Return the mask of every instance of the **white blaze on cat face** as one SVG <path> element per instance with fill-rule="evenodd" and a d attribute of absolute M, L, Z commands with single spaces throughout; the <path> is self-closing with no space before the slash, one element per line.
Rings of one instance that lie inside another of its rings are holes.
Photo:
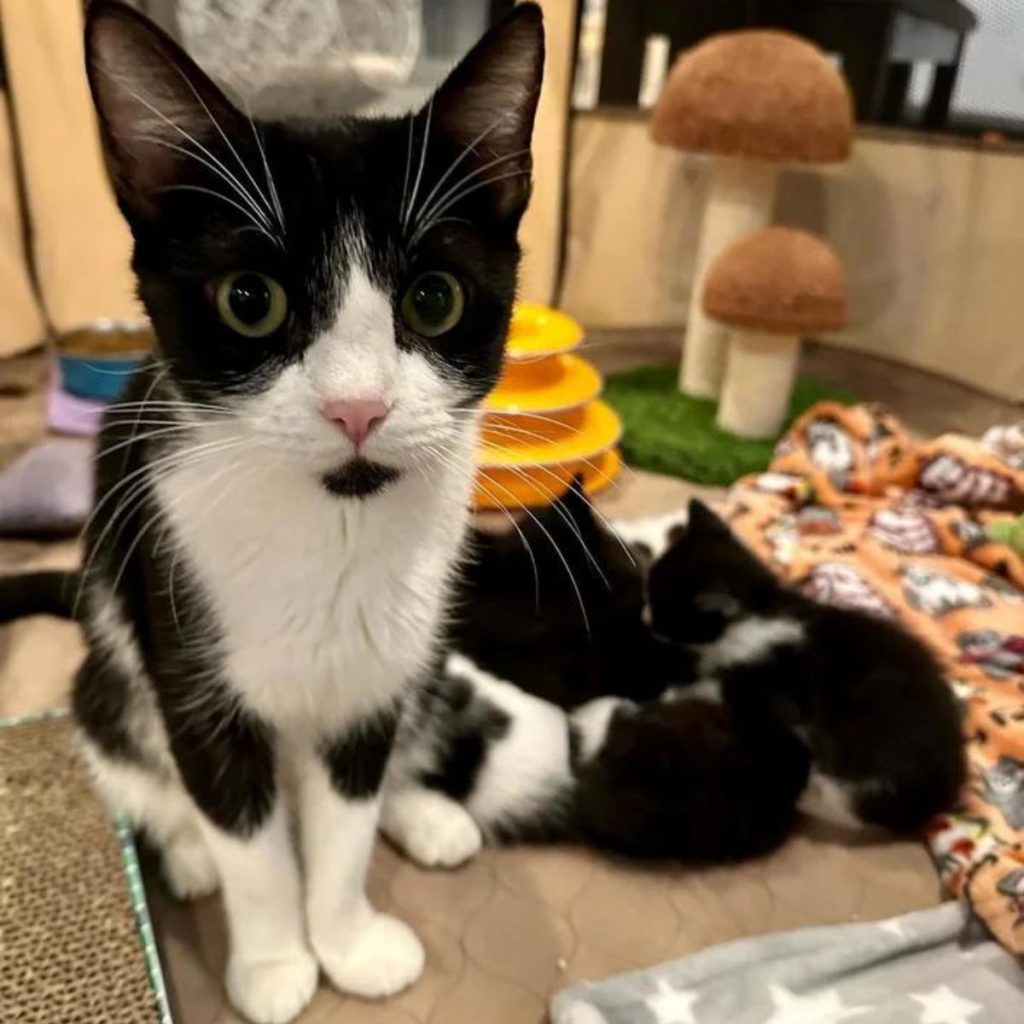
<path fill-rule="evenodd" d="M 320 472 L 340 465 L 357 454 L 398 469 L 408 469 L 430 455 L 432 446 L 450 447 L 453 441 L 471 445 L 475 437 L 475 416 L 457 408 L 461 397 L 456 385 L 420 351 L 408 351 L 397 344 L 394 306 L 395 298 L 375 282 L 367 266 L 367 245 L 356 228 L 341 232 L 347 253 L 339 262 L 348 266 L 347 275 L 338 288 L 339 302 L 333 318 L 305 351 L 302 358 L 284 368 L 266 390 L 243 403 L 243 416 L 271 447 L 289 452 Z M 357 449 L 340 428 L 320 411 L 327 402 L 378 400 L 389 409 L 386 417 Z"/>

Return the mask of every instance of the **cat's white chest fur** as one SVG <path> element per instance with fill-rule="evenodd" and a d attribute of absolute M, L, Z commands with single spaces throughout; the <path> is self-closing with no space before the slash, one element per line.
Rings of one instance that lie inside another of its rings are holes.
<path fill-rule="evenodd" d="M 216 473 L 207 463 L 170 473 L 160 484 L 161 497 L 172 518 L 183 561 L 210 603 L 212 635 L 219 639 L 225 679 L 250 708 L 278 726 L 330 730 L 378 706 L 424 668 L 432 652 L 447 597 L 448 581 L 464 532 L 472 467 L 468 458 L 430 479 L 412 472 L 370 499 L 359 501 L 331 497 L 311 475 L 273 464 L 228 470 L 214 492 L 202 482 Z"/>

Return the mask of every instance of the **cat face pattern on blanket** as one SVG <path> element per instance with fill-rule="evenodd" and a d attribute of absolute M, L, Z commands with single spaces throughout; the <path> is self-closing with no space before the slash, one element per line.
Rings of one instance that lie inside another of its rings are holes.
<path fill-rule="evenodd" d="M 109 408 L 98 443 L 96 507 L 85 532 L 85 560 L 76 607 L 90 650 L 75 684 L 74 710 L 82 746 L 100 792 L 160 848 L 168 883 L 181 896 L 222 889 L 230 943 L 225 985 L 232 1002 L 248 1019 L 273 1024 L 294 1018 L 312 997 L 320 970 L 341 991 L 366 998 L 386 996 L 414 982 L 423 967 L 423 947 L 408 926 L 370 906 L 363 883 L 376 829 L 380 790 L 401 700 L 434 659 L 468 517 L 480 401 L 497 379 L 517 281 L 517 228 L 530 191 L 530 139 L 544 63 L 540 8 L 521 4 L 465 57 L 421 110 L 402 118 L 260 123 L 238 108 L 169 37 L 123 3 L 95 0 L 85 19 L 87 63 L 108 169 L 133 239 L 133 269 L 157 338 L 155 355 L 131 381 L 125 401 Z M 298 813 L 298 850 L 294 849 L 288 811 Z"/>
<path fill-rule="evenodd" d="M 954 435 L 916 442 L 893 416 L 873 406 L 844 407 L 824 402 L 801 417 L 779 443 L 770 471 L 741 481 L 731 491 L 724 512 L 734 531 L 780 575 L 811 596 L 899 621 L 930 644 L 961 704 L 969 770 L 960 811 L 939 817 L 929 829 L 930 845 L 948 888 L 965 898 L 1007 948 L 1024 953 L 1024 893 L 1018 883 L 1024 859 L 1024 559 L 1013 548 L 994 539 L 986 527 L 1024 511 L 1024 425 L 993 428 L 980 440 Z M 820 441 L 824 433 L 832 437 L 825 449 Z"/>

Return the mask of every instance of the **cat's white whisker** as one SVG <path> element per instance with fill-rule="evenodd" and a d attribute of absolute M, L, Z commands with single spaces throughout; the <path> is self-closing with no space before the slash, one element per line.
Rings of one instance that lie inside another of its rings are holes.
<path fill-rule="evenodd" d="M 530 171 L 526 169 L 521 169 L 516 171 L 494 176 L 467 187 L 446 202 L 445 205 L 436 210 L 432 217 L 438 218 L 461 202 L 470 195 L 483 188 L 490 187 L 502 181 L 517 177 L 529 176 Z M 423 223 L 417 228 L 410 240 L 410 244 L 415 244 L 428 231 L 434 226 L 437 220 L 431 220 Z"/>
<path fill-rule="evenodd" d="M 166 192 L 182 191 L 208 195 L 219 199 L 248 216 L 246 209 L 239 204 L 222 193 L 200 186 L 181 184 L 164 187 L 161 191 Z M 273 234 L 265 228 L 254 222 L 252 228 L 264 235 L 277 246 L 283 248 L 283 243 Z"/>
<path fill-rule="evenodd" d="M 505 467 L 514 475 L 529 482 L 541 492 L 548 500 L 550 505 L 573 534 L 585 556 L 607 589 L 611 590 L 611 585 L 595 556 L 587 544 L 578 525 L 564 507 L 562 499 L 554 492 L 549 489 L 535 479 L 531 479 L 525 471 L 517 467 Z M 552 473 L 552 477 L 557 481 L 562 482 L 556 474 Z M 545 467 L 530 467 L 534 468 L 547 468 Z"/>
<path fill-rule="evenodd" d="M 400 223 L 404 226 L 407 218 L 407 214 L 412 154 L 413 132 L 415 120 L 415 114 L 411 112 L 407 117 L 408 125 L 405 170 L 400 201 L 399 218 Z"/>
<path fill-rule="evenodd" d="M 238 181 L 221 170 L 219 166 L 211 162 L 201 155 L 184 146 L 153 136 L 142 136 L 141 139 L 149 144 L 177 152 L 200 164 L 233 189 L 246 206 L 246 212 L 249 220 L 269 232 L 272 226 L 265 212 L 255 202 L 247 191 Z M 215 194 L 223 197 L 222 193 Z"/>
<path fill-rule="evenodd" d="M 214 115 L 190 78 L 181 67 L 175 64 L 175 69 L 188 87 L 242 170 L 251 183 L 268 214 L 274 214 L 270 202 L 260 187 L 248 166 L 234 146 L 218 120 Z"/>
<path fill-rule="evenodd" d="M 443 174 L 439 177 L 431 191 L 427 194 L 420 206 L 419 212 L 414 214 L 413 223 L 415 224 L 419 218 L 425 215 L 432 201 L 449 177 L 470 154 L 476 152 L 476 147 L 492 132 L 512 115 L 505 111 L 489 126 L 468 143 L 455 158 Z M 458 183 L 460 184 L 465 181 L 465 177 Z"/>
<path fill-rule="evenodd" d="M 403 232 L 407 232 L 409 225 L 409 219 L 411 212 L 415 207 L 425 164 L 433 109 L 433 97 L 431 97 L 427 104 L 424 130 L 422 140 L 419 163 L 414 185 L 407 210 L 401 224 Z"/>
<path fill-rule="evenodd" d="M 514 160 L 520 160 L 525 156 L 529 156 L 530 149 L 522 149 L 493 159 L 470 171 L 453 184 L 431 205 L 432 193 L 424 201 L 417 216 L 418 221 L 432 225 L 432 219 L 436 211 L 443 209 L 449 198 L 457 194 L 462 189 L 493 168 Z"/>
<path fill-rule="evenodd" d="M 116 523 L 160 476 L 159 471 L 178 463 L 185 464 L 233 447 L 238 441 L 237 437 L 200 444 L 156 458 L 127 474 L 111 487 L 96 504 L 82 531 L 86 536 L 95 519 L 114 497 L 118 497 L 114 510 L 98 537 L 91 544 L 91 552 L 81 573 L 80 584 L 73 605 L 73 615 L 77 618 L 80 601 L 97 556 L 102 549 L 105 540 Z M 123 494 L 118 493 L 130 485 L 129 489 Z"/>

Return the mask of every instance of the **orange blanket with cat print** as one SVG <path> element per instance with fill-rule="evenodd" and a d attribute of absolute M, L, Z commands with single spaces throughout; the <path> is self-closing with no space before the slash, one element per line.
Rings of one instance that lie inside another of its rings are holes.
<path fill-rule="evenodd" d="M 934 823 L 927 835 L 942 876 L 951 891 L 967 900 L 1005 947 L 1024 954 L 1024 556 L 988 533 L 992 522 L 1024 513 L 1024 425 L 992 428 L 980 441 L 951 434 L 926 442 L 913 441 L 895 418 L 876 407 L 820 403 L 803 415 L 777 446 L 770 471 L 743 479 L 731 490 L 725 511 L 738 535 L 782 574 L 807 594 L 828 603 L 856 607 L 898 620 L 933 645 L 965 710 L 964 730 L 969 762 L 969 781 L 962 806 Z"/>

